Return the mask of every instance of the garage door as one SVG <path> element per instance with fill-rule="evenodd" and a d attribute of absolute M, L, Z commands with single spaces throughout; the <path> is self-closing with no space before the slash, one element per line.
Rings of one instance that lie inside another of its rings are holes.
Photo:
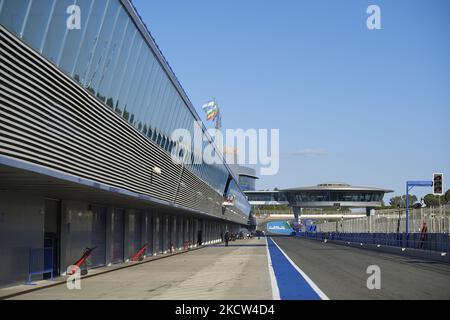
<path fill-rule="evenodd" d="M 112 221 L 112 238 L 113 242 L 112 255 L 112 260 L 111 258 L 112 263 L 119 263 L 124 261 L 124 209 L 115 209 L 113 214 Z"/>
<path fill-rule="evenodd" d="M 129 238 L 129 256 L 130 258 L 134 256 L 140 249 L 143 245 L 141 241 L 141 219 L 142 215 L 141 212 L 137 212 L 129 215 L 129 227 L 128 225 L 129 230 L 128 234 Z"/>
<path fill-rule="evenodd" d="M 154 233 L 153 226 L 154 226 L 153 221 L 153 215 L 150 213 L 146 213 L 146 229 L 147 249 L 147 255 L 153 255 L 154 250 L 153 249 L 154 242 L 153 237 Z"/>
<path fill-rule="evenodd" d="M 93 217 L 92 215 L 92 226 L 91 243 L 91 247 L 96 247 L 92 253 L 91 257 L 92 267 L 104 266 L 106 263 L 106 215 L 107 211 L 106 207 L 96 207 L 96 206 L 92 208 Z"/>

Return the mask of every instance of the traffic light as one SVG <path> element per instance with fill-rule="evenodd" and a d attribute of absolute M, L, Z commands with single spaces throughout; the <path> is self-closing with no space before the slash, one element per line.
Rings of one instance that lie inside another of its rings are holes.
<path fill-rule="evenodd" d="M 434 195 L 443 195 L 443 174 L 441 173 L 434 173 L 433 176 L 433 191 Z"/>

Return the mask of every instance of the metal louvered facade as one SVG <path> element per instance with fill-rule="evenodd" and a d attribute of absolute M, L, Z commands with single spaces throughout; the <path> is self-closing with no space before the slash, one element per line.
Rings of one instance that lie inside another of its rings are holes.
<path fill-rule="evenodd" d="M 2 131 L 0 149 L 2 155 L 29 162 L 69 174 L 133 192 L 200 211 L 220 218 L 224 217 L 221 204 L 226 189 L 215 188 L 194 173 L 198 166 L 185 167 L 172 161 L 168 148 L 175 147 L 169 143 L 158 145 L 161 135 L 157 133 L 155 142 L 130 123 L 125 116 L 114 111 L 92 94 L 93 89 L 84 87 L 53 64 L 1 25 L 2 47 L 1 117 Z M 186 101 L 186 96 L 163 59 L 158 61 L 164 66 L 181 97 Z M 242 217 L 248 216 L 248 206 L 232 210 L 241 215 L 236 222 L 242 223 Z M 221 184 L 225 185 L 228 175 L 232 175 L 231 171 L 223 175 Z M 115 0 L 100 0 L 110 7 Z M 228 215 L 226 210 L 225 215 L 236 221 L 235 215 Z M 162 55 L 157 51 L 155 57 L 162 59 Z M 155 173 L 154 167 L 159 168 L 161 173 Z M 132 10 L 129 4 L 122 7 Z M 141 47 L 147 43 L 142 42 Z"/>

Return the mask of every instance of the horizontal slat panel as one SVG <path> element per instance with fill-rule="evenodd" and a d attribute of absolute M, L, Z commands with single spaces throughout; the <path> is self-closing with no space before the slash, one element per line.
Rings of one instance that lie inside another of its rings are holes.
<path fill-rule="evenodd" d="M 221 206 L 222 196 L 188 170 L 173 161 L 167 152 L 147 138 L 48 61 L 0 26 L 1 33 L 0 106 L 0 154 L 30 162 L 64 172 L 180 205 L 222 218 L 243 222 L 228 211 L 223 216 Z M 162 174 L 152 173 L 155 166 L 161 168 Z"/>

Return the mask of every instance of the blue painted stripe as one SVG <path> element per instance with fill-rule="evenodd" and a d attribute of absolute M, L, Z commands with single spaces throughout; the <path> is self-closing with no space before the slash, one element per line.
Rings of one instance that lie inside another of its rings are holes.
<path fill-rule="evenodd" d="M 280 294 L 281 300 L 321 300 L 321 298 L 287 259 L 280 250 L 274 243 L 272 239 L 268 237 L 268 247 L 274 271 Z"/>

